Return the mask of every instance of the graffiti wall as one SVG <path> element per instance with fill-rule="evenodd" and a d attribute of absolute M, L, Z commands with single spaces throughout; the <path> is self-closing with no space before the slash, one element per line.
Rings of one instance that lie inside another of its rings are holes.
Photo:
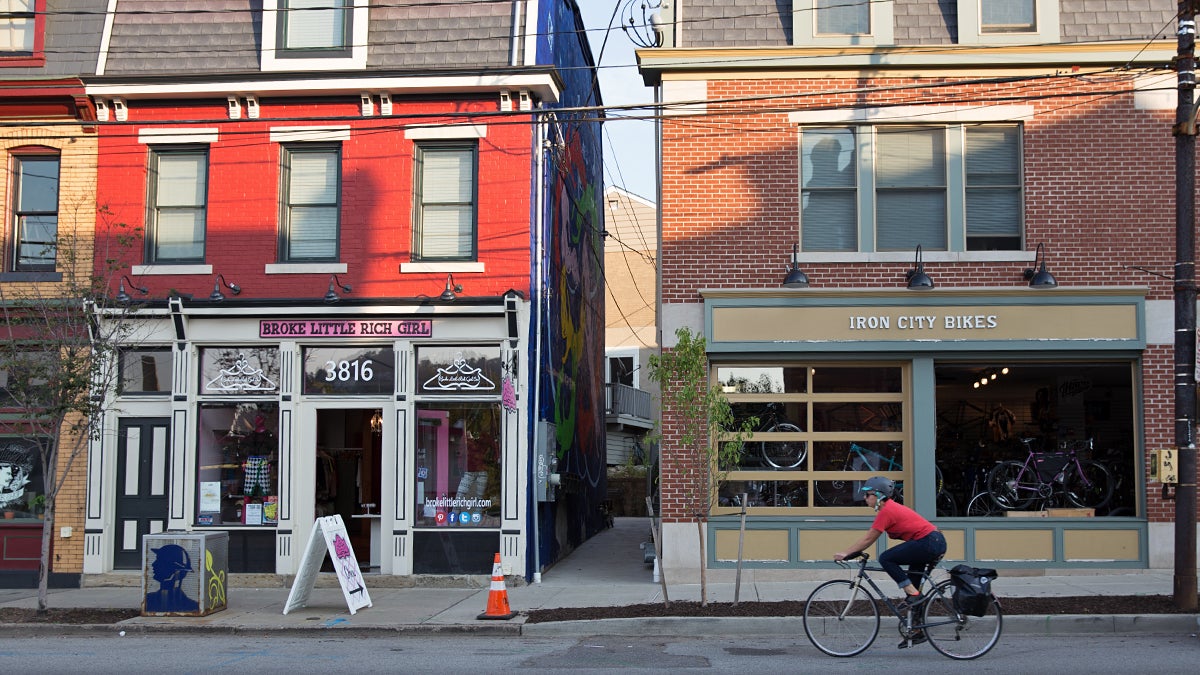
<path fill-rule="evenodd" d="M 542 565 L 552 562 L 601 529 L 603 521 L 600 509 L 607 492 L 606 477 L 603 381 L 604 333 L 603 225 L 603 177 L 599 89 L 594 77 L 594 65 L 581 18 L 572 0 L 555 0 L 552 7 L 540 17 L 538 63 L 553 63 L 564 83 L 564 94 L 547 126 L 548 145 L 544 148 L 546 202 L 543 207 L 544 275 L 534 287 L 540 295 L 541 358 L 540 409 L 536 411 L 538 419 L 553 423 L 557 429 L 558 469 L 564 480 L 555 503 L 538 505 Z"/>

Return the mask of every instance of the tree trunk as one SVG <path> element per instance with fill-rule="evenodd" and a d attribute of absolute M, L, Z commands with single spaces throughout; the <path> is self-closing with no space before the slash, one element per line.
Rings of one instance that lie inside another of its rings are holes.
<path fill-rule="evenodd" d="M 706 556 L 703 532 L 703 519 L 698 515 L 696 519 L 698 532 L 700 565 L 700 575 L 701 607 L 707 607 L 706 566 Z"/>
<path fill-rule="evenodd" d="M 46 613 L 48 606 L 48 579 L 51 556 L 51 545 L 55 510 L 53 496 L 48 495 L 44 507 L 44 516 L 38 578 L 38 590 L 37 613 Z"/>

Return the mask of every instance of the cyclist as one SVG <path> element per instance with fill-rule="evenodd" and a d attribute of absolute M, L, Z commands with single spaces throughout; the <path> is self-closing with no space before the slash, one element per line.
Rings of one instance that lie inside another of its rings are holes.
<path fill-rule="evenodd" d="M 878 557 L 881 566 L 905 594 L 905 601 L 910 608 L 919 605 L 922 599 L 919 589 L 921 578 L 946 553 L 946 540 L 933 524 L 910 508 L 896 502 L 892 498 L 895 487 L 893 480 L 878 475 L 865 481 L 859 492 L 877 514 L 869 531 L 849 549 L 835 554 L 834 560 L 840 561 L 855 555 L 875 543 L 881 534 L 886 533 L 889 538 L 903 540 L 901 544 L 889 548 Z M 927 640 L 922 630 L 912 637 L 911 644 L 919 644 Z M 911 641 L 903 640 L 898 647 L 906 648 Z M 901 568 L 902 564 L 908 566 L 907 572 Z"/>

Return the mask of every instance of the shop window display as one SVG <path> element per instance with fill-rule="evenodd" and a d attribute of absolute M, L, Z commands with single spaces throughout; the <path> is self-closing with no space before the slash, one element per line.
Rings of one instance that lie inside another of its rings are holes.
<path fill-rule="evenodd" d="M 756 418 L 753 433 L 742 446 L 737 465 L 721 468 L 727 472 L 718 490 L 718 506 L 740 506 L 743 493 L 750 508 L 840 508 L 861 506 L 852 493 L 857 482 L 880 472 L 902 481 L 905 432 L 903 374 L 901 366 L 812 364 L 780 366 L 737 365 L 717 367 L 717 380 L 730 401 L 736 428 L 747 418 Z"/>
<path fill-rule="evenodd" d="M 45 498 L 43 492 L 43 482 L 39 449 L 35 440 L 23 438 L 0 438 L 0 515 L 4 522 L 35 521 L 44 517 Z"/>
<path fill-rule="evenodd" d="M 201 526 L 221 525 L 274 526 L 278 520 L 278 406 L 273 403 L 203 404 L 200 409 L 197 524 Z"/>
<path fill-rule="evenodd" d="M 943 363 L 936 364 L 937 430 L 936 463 L 944 479 L 944 488 L 952 495 L 960 514 L 974 517 L 1003 516 L 1009 511 L 1034 511 L 1064 509 L 1058 513 L 1115 517 L 1136 515 L 1136 430 L 1132 364 L 1128 363 Z M 989 486 L 989 475 L 998 483 Z"/>
<path fill-rule="evenodd" d="M 500 458 L 500 403 L 430 402 L 418 405 L 415 486 L 417 516 L 416 525 L 420 527 L 496 528 L 500 525 L 501 469 Z"/>

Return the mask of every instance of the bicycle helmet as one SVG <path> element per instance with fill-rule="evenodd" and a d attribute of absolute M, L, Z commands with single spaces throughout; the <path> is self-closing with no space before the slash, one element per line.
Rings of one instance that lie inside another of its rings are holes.
<path fill-rule="evenodd" d="M 881 499 L 891 498 L 894 493 L 894 481 L 885 477 L 878 476 L 867 479 L 859 490 L 863 493 L 874 493 Z"/>

